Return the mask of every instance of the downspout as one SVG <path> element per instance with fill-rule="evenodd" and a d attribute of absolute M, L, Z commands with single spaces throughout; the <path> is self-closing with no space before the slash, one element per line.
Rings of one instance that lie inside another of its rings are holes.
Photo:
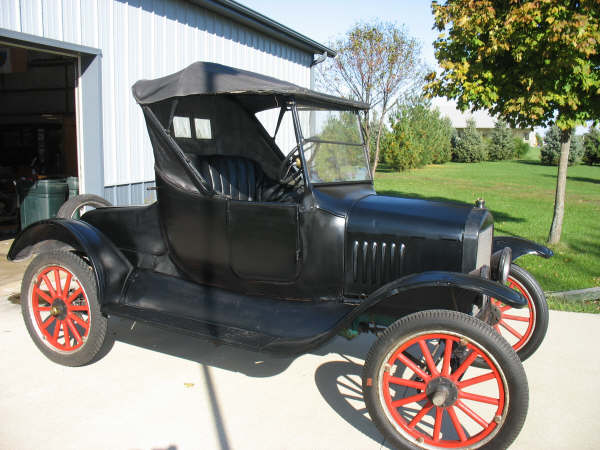
<path fill-rule="evenodd" d="M 322 54 L 317 56 L 313 60 L 310 65 L 310 89 L 315 91 L 315 74 L 316 66 L 326 60 L 328 56 L 327 51 Z M 310 114 L 310 121 L 309 125 L 310 135 L 312 135 L 314 130 L 316 130 L 316 121 L 315 123 L 316 118 L 314 114 Z"/>
<path fill-rule="evenodd" d="M 315 66 L 323 62 L 327 59 L 328 55 L 325 51 L 323 54 L 319 55 L 315 58 L 313 60 L 310 65 L 310 89 L 314 90 L 315 88 Z"/>

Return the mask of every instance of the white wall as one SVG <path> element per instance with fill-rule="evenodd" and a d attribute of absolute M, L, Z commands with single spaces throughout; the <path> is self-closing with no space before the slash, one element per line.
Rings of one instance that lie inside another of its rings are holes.
<path fill-rule="evenodd" d="M 104 176 L 105 186 L 140 184 L 135 187 L 109 188 L 105 191 L 112 201 L 119 203 L 140 203 L 144 198 L 144 184 L 154 179 L 152 151 L 140 108 L 134 103 L 130 88 L 137 79 L 160 77 L 177 71 L 196 61 L 210 61 L 257 72 L 283 79 L 306 87 L 310 86 L 310 66 L 312 55 L 268 37 L 185 1 L 173 0 L 1 0 L 0 15 L 0 27 L 100 49 L 102 53 L 102 88 Z M 291 148 L 294 139 L 289 135 L 289 144 L 283 148 Z"/>

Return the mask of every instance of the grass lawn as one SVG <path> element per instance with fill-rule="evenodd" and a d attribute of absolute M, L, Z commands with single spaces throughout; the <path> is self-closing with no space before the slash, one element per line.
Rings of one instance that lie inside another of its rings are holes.
<path fill-rule="evenodd" d="M 450 163 L 402 172 L 391 172 L 384 167 L 377 174 L 374 185 L 380 194 L 472 203 L 481 196 L 495 217 L 495 234 L 520 236 L 541 243 L 545 243 L 552 220 L 557 168 L 541 165 L 537 154 L 528 154 L 528 160 L 475 163 L 470 164 Z M 556 255 L 549 260 L 534 256 L 524 256 L 517 262 L 532 273 L 546 291 L 565 291 L 600 286 L 600 167 L 579 165 L 568 168 L 566 208 L 561 243 L 550 246 Z M 598 302 L 587 302 L 574 309 L 600 311 Z M 564 305 L 555 304 L 555 309 L 565 309 Z"/>

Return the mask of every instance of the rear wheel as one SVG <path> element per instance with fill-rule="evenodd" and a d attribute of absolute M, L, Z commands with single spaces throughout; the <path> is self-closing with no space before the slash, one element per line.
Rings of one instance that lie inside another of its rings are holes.
<path fill-rule="evenodd" d="M 505 338 L 517 353 L 522 361 L 530 357 L 539 347 L 544 339 L 547 330 L 549 319 L 548 307 L 544 292 L 533 276 L 528 271 L 512 263 L 510 270 L 507 285 L 521 293 L 527 299 L 527 306 L 520 309 L 512 308 L 495 299 L 491 299 L 493 309 L 491 326 Z"/>
<path fill-rule="evenodd" d="M 513 349 L 489 326 L 474 318 L 458 312 L 437 310 L 416 313 L 399 320 L 389 327 L 372 347 L 366 361 L 363 374 L 363 389 L 365 401 L 371 417 L 380 431 L 393 445 L 403 448 L 479 448 L 483 447 L 506 448 L 513 442 L 523 425 L 528 407 L 528 389 L 526 376 L 521 363 Z M 485 360 L 485 367 L 477 368 L 472 363 L 477 359 Z"/>
<path fill-rule="evenodd" d="M 71 198 L 61 205 L 56 217 L 72 219 L 70 218 L 78 219 L 88 208 L 93 208 L 109 207 L 113 205 L 105 199 L 97 195 L 91 194 L 83 194 Z"/>
<path fill-rule="evenodd" d="M 21 303 L 23 316 L 28 332 L 36 345 L 51 361 L 68 366 L 80 366 L 91 362 L 97 354 L 105 340 L 107 321 L 101 313 L 97 295 L 96 282 L 91 267 L 82 259 L 70 252 L 56 251 L 38 255 L 28 267 L 23 278 Z"/>

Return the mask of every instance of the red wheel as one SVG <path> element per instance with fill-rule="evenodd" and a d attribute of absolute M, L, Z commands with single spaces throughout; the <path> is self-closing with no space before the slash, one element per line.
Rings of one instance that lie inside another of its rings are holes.
<path fill-rule="evenodd" d="M 403 318 L 388 328 L 370 351 L 365 366 L 363 378 L 363 391 L 369 414 L 381 432 L 398 448 L 479 448 L 485 446 L 504 448 L 514 440 L 524 423 L 528 402 L 527 382 L 523 368 L 514 350 L 488 325 L 472 317 L 452 311 L 424 311 Z M 475 360 L 481 364 L 476 368 Z"/>
<path fill-rule="evenodd" d="M 485 350 L 475 344 L 466 341 L 464 336 L 447 333 L 424 333 L 412 338 L 393 351 L 382 369 L 380 389 L 386 406 L 386 412 L 402 432 L 420 444 L 448 448 L 475 446 L 483 441 L 497 428 L 505 413 L 506 381 Z M 483 359 L 488 366 L 487 370 L 465 377 L 473 362 L 478 357 Z M 460 365 L 452 370 L 453 347 L 469 355 Z M 424 368 L 417 366 L 414 355 L 422 355 L 426 363 Z M 434 358 L 433 349 L 438 349 Z"/>
<path fill-rule="evenodd" d="M 30 300 L 32 313 L 37 326 L 36 330 L 46 344 L 57 350 L 68 352 L 74 351 L 81 347 L 87 339 L 90 328 L 90 309 L 85 291 L 78 279 L 66 268 L 54 265 L 45 267 L 40 271 L 34 283 Z"/>
<path fill-rule="evenodd" d="M 21 302 L 23 317 L 29 333 L 37 347 L 50 359 L 63 365 L 78 366 L 86 364 L 94 359 L 105 341 L 107 322 L 106 318 L 102 316 L 97 296 L 96 282 L 92 268 L 81 258 L 71 252 L 55 251 L 37 256 L 28 267 L 23 277 Z"/>
<path fill-rule="evenodd" d="M 519 355 L 522 361 L 535 352 L 543 340 L 548 326 L 548 309 L 546 300 L 542 289 L 532 276 L 525 270 L 513 264 L 510 271 L 507 283 L 508 287 L 517 290 L 527 299 L 527 307 L 516 309 L 504 304 L 493 297 L 491 301 L 493 307 L 491 323 L 495 330 L 502 335 Z"/>

